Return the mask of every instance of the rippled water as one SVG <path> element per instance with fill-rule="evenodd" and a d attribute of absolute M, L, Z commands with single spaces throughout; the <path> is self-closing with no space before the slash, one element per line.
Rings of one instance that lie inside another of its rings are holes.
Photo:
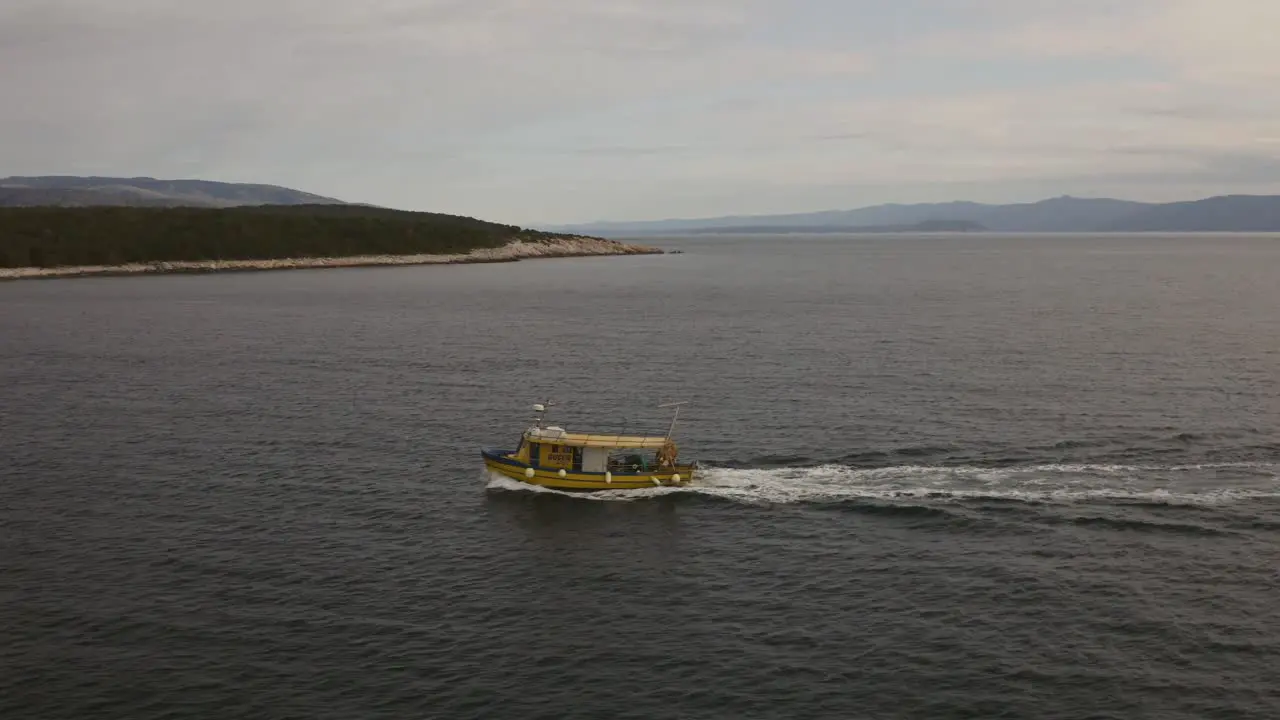
<path fill-rule="evenodd" d="M 1280 237 L 957 237 L 698 239 L 673 242 L 684 254 L 482 265 L 26 282 L 0 285 L 1 663 L 0 712 L 4 717 L 854 718 L 1280 718 L 1280 311 Z M 557 422 L 663 427 L 658 401 L 689 399 L 678 428 L 682 452 L 711 466 L 695 487 L 585 496 L 533 490 L 483 473 L 477 448 L 515 440 L 534 400 L 558 399 Z"/>

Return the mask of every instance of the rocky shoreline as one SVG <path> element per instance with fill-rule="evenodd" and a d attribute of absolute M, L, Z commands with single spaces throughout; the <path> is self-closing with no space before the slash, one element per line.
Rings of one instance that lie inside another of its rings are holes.
<path fill-rule="evenodd" d="M 520 238 L 498 248 L 483 248 L 460 254 L 372 255 L 366 256 L 158 262 L 103 266 L 76 266 L 0 268 L 0 280 L 184 273 L 191 273 L 408 265 L 510 262 L 528 259 L 622 255 L 659 254 L 666 252 L 658 248 L 624 243 L 607 239 L 583 236 L 563 236 L 531 241 Z"/>

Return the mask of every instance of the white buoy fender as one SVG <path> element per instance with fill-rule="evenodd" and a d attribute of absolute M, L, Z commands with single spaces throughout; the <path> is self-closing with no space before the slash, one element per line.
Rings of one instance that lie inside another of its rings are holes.
<path fill-rule="evenodd" d="M 681 476 L 677 473 L 673 474 L 671 479 L 675 483 L 679 483 L 681 480 Z"/>
<path fill-rule="evenodd" d="M 610 471 L 606 471 L 605 475 L 605 479 L 606 483 L 611 483 L 612 481 L 612 475 Z"/>
<path fill-rule="evenodd" d="M 535 474 L 534 468 L 526 468 L 524 473 L 527 478 L 533 478 Z"/>
<path fill-rule="evenodd" d="M 566 477 L 566 472 L 564 469 L 560 469 L 558 473 L 559 477 L 562 478 Z"/>
<path fill-rule="evenodd" d="M 651 477 L 651 481 L 656 485 L 661 485 L 661 481 L 656 477 Z"/>

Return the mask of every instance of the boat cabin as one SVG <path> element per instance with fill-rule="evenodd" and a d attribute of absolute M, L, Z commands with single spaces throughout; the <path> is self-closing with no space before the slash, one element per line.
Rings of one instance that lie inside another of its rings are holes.
<path fill-rule="evenodd" d="M 514 459 L 536 469 L 563 469 L 568 472 L 611 473 L 643 473 L 674 467 L 678 450 L 673 442 L 664 436 L 635 436 L 600 434 L 570 433 L 559 427 L 532 427 L 522 435 L 520 444 L 514 455 Z"/>

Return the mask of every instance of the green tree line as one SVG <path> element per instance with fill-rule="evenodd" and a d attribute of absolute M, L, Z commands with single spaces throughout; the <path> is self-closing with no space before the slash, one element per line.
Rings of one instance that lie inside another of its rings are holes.
<path fill-rule="evenodd" d="M 93 207 L 0 207 L 0 267 L 50 267 L 70 265 L 110 265 L 166 261 L 236 260 L 369 255 L 436 254 L 464 253 L 474 249 L 498 247 L 518 237 L 531 241 L 553 235 L 461 216 L 344 205 L 294 205 L 220 208 Z"/>

